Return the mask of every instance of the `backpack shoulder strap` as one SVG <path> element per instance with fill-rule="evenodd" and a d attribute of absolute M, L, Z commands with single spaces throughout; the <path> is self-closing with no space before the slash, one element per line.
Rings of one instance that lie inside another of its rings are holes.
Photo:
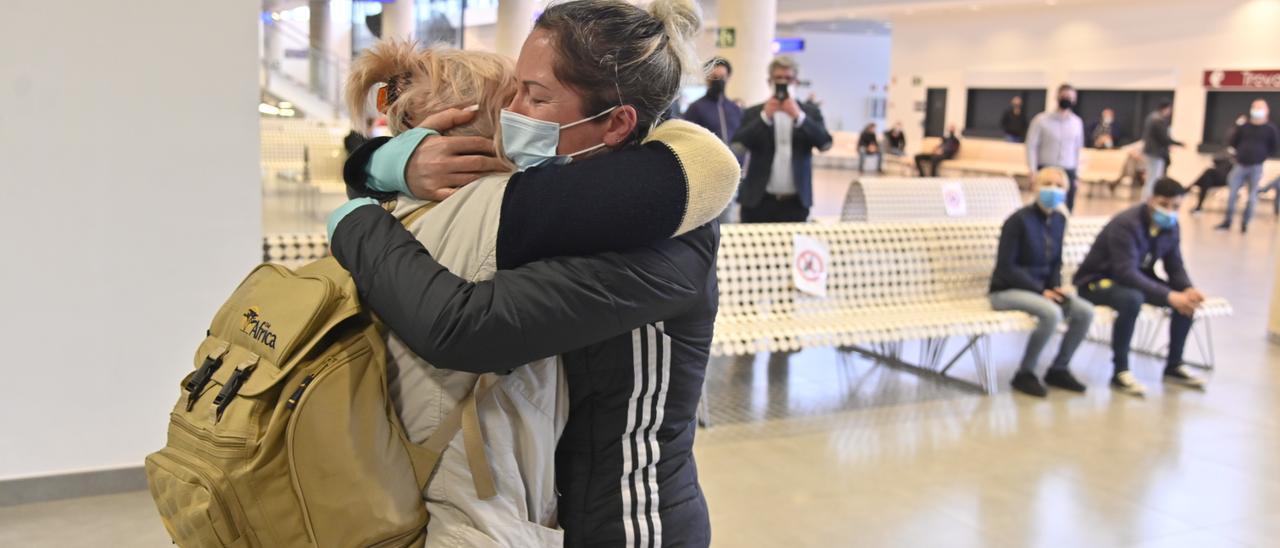
<path fill-rule="evenodd" d="M 402 225 L 407 228 L 429 211 L 435 207 L 440 202 L 428 202 L 417 209 L 411 212 L 401 220 Z"/>
<path fill-rule="evenodd" d="M 408 444 L 411 459 L 420 490 L 425 490 L 445 449 L 460 430 L 463 434 L 468 463 L 479 499 L 488 499 L 496 496 L 496 488 L 492 472 L 488 463 L 477 413 L 477 402 L 488 395 L 496 381 L 492 375 L 483 375 L 478 378 L 472 391 L 448 414 L 431 435 L 422 445 Z"/>

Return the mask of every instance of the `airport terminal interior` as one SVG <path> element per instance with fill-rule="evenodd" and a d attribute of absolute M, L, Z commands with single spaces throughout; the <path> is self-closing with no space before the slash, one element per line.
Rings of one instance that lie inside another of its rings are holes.
<path fill-rule="evenodd" d="M 738 161 L 733 200 L 706 218 L 719 226 L 714 329 L 695 368 L 703 386 L 665 388 L 674 354 L 643 364 L 641 343 L 623 373 L 648 405 L 622 434 L 653 431 L 655 450 L 631 437 L 651 467 L 636 473 L 663 475 L 668 422 L 691 393 L 689 431 L 713 547 L 1280 547 L 1280 135 L 1280 0 L 575 0 L 599 5 L 682 6 L 700 13 L 700 28 L 687 41 L 698 57 L 654 127 L 691 122 L 721 157 Z M 364 52 L 393 39 L 509 57 L 519 82 L 532 58 L 526 38 L 572 0 L 234 0 L 197 3 L 17 2 L 0 21 L 0 156 L 4 162 L 4 291 L 5 396 L 0 399 L 0 546 L 277 546 L 247 527 L 253 504 L 231 512 L 210 486 L 175 497 L 145 459 L 168 443 L 210 336 L 210 319 L 251 269 L 264 261 L 293 269 L 330 256 L 329 241 L 349 198 L 349 156 L 401 131 L 378 110 L 407 86 L 397 73 L 366 98 L 367 119 L 352 116 L 345 95 Z M 564 546 L 705 546 L 706 536 L 663 505 L 646 529 L 642 510 L 583 533 L 564 526 Z M 1042 319 L 995 303 L 1008 290 L 1045 304 L 1060 320 L 1028 375 L 1019 367 Z M 1071 302 L 1093 314 L 1067 367 L 1079 391 L 1054 382 L 1057 350 L 1073 338 Z M 528 173 L 595 154 L 564 158 L 569 124 L 550 122 L 562 142 L 543 165 L 521 163 L 504 111 L 500 149 Z M 1123 290 L 1129 275 L 1145 280 L 1130 317 L 1110 290 Z M 649 478 L 620 508 L 659 503 L 659 480 Z M 1027 261 L 1044 265 L 1026 291 L 1003 275 Z M 1114 368 L 1117 337 L 1131 340 L 1128 374 Z M 249 337 L 276 344 L 265 323 Z M 1185 320 L 1183 359 L 1172 333 Z M 314 537 L 295 545 L 345 546 Z M 679 171 L 692 186 L 700 166 Z M 594 410 L 565 402 L 569 416 Z M 203 471 L 185 481 L 218 483 Z M 679 143 L 662 149 L 682 161 Z M 211 377 L 227 391 L 234 378 Z"/>

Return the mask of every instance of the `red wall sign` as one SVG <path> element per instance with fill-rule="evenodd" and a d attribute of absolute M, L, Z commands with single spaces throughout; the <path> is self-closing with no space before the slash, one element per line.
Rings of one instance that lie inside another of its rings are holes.
<path fill-rule="evenodd" d="M 1233 71 L 1213 70 L 1204 72 L 1204 86 L 1212 89 L 1221 88 L 1252 89 L 1280 90 L 1280 70 Z"/>

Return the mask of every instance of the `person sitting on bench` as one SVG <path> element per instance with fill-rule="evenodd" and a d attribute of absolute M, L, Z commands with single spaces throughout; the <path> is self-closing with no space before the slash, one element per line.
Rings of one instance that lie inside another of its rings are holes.
<path fill-rule="evenodd" d="M 930 152 L 915 155 L 915 162 L 920 177 L 937 177 L 939 165 L 945 160 L 949 160 L 955 157 L 960 147 L 960 142 L 956 134 L 956 126 L 952 124 L 947 127 L 947 132 L 941 143 Z M 926 172 L 926 161 L 929 165 L 930 169 Z"/>
<path fill-rule="evenodd" d="M 1193 184 L 1193 188 L 1198 186 L 1199 190 L 1196 206 L 1192 209 L 1191 214 L 1199 214 L 1211 189 L 1221 187 L 1226 187 L 1228 183 L 1228 176 L 1234 166 L 1234 160 L 1230 152 L 1222 151 L 1213 156 L 1212 165 L 1201 174 Z"/>
<path fill-rule="evenodd" d="M 1075 392 L 1084 392 L 1086 387 L 1071 375 L 1068 367 L 1074 353 L 1087 335 L 1093 316 L 1093 306 L 1062 285 L 1062 252 L 1067 219 L 1060 207 L 1065 203 L 1069 185 L 1067 174 L 1059 167 L 1046 167 L 1036 173 L 1035 180 L 1040 191 L 1035 202 L 1013 213 L 1005 222 L 1001 230 L 996 267 L 991 281 L 989 298 L 995 310 L 1015 310 L 1025 312 L 1037 318 L 1037 327 L 1030 337 L 1020 368 L 1011 383 L 1014 389 L 1032 396 L 1045 397 L 1047 392 L 1035 372 L 1040 354 L 1063 320 L 1067 322 L 1067 331 L 1056 357 L 1044 378 L 1045 384 Z"/>
<path fill-rule="evenodd" d="M 1184 265 L 1180 250 L 1180 234 L 1177 217 L 1186 189 L 1177 181 L 1166 177 L 1154 182 L 1152 196 L 1145 202 L 1117 214 L 1102 230 L 1078 270 L 1073 280 L 1083 298 L 1097 305 L 1109 306 L 1117 312 L 1112 335 L 1113 362 L 1116 366 L 1111 385 L 1122 392 L 1137 396 L 1145 395 L 1146 389 L 1129 370 L 1129 351 L 1136 324 L 1143 302 L 1171 309 L 1168 354 L 1163 378 L 1194 388 L 1202 388 L 1206 381 L 1191 374 L 1182 361 L 1185 344 L 1197 309 L 1206 297 L 1194 288 Z M 1168 279 L 1160 279 L 1155 272 L 1156 262 L 1162 262 Z"/>

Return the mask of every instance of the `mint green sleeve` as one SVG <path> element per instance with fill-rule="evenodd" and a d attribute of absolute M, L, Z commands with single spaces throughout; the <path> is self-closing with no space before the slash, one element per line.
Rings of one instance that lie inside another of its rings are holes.
<path fill-rule="evenodd" d="M 436 131 L 424 128 L 414 128 L 396 136 L 375 151 L 366 167 L 368 178 L 366 185 L 369 189 L 381 192 L 394 192 L 412 196 L 405 179 L 405 171 L 411 156 L 423 139 L 433 135 L 440 135 Z"/>
<path fill-rule="evenodd" d="M 363 197 L 350 200 L 337 208 L 328 216 L 326 225 L 328 241 L 332 243 L 334 232 L 340 221 L 357 208 L 369 205 L 379 206 L 379 202 L 376 199 L 368 197 Z"/>

